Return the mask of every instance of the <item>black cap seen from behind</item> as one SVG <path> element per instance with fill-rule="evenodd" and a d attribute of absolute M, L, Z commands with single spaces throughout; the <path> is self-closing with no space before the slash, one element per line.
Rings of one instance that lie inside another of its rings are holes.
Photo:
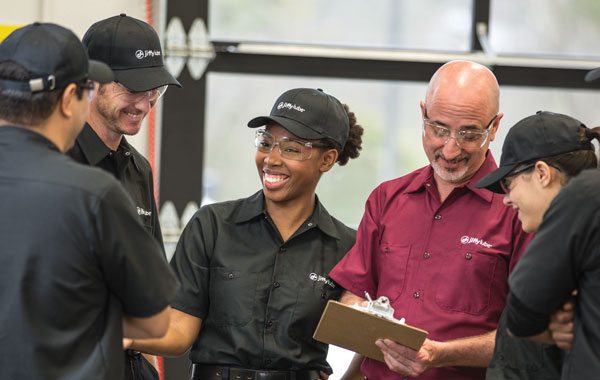
<path fill-rule="evenodd" d="M 120 14 L 94 23 L 87 31 L 83 38 L 83 44 L 87 47 L 90 58 L 105 62 L 115 72 L 115 80 L 135 92 L 151 90 L 166 85 L 174 85 L 181 87 L 180 83 L 168 72 L 163 63 L 163 54 L 159 38 L 155 30 L 148 24 L 142 21 L 124 14 Z"/>
<path fill-rule="evenodd" d="M 280 95 L 273 106 L 269 116 L 261 116 L 254 118 L 248 122 L 248 127 L 255 128 L 265 125 L 271 122 L 277 123 L 301 139 L 314 140 L 329 138 L 337 142 L 343 148 L 348 138 L 349 132 L 349 120 L 346 112 L 339 100 L 320 89 L 296 88 L 287 91 Z"/>
<path fill-rule="evenodd" d="M 499 167 L 474 185 L 478 188 L 486 188 L 496 193 L 504 194 L 499 181 L 508 176 L 518 165 L 531 162 L 535 160 L 579 150 L 594 150 L 593 145 L 588 141 L 581 142 L 580 129 L 587 127 L 578 120 L 566 115 L 544 111 L 539 111 L 534 115 L 524 118 L 513 126 L 509 131 L 503 143 L 501 159 Z"/>
<path fill-rule="evenodd" d="M 23 66 L 30 73 L 30 79 L 26 82 L 0 79 L 0 88 L 7 88 L 19 91 L 28 91 L 32 92 L 47 91 L 65 88 L 68 84 L 84 81 L 88 78 L 101 83 L 107 83 L 113 80 L 113 74 L 108 66 L 100 62 L 89 60 L 88 55 L 80 40 L 72 31 L 56 24 L 36 22 L 13 31 L 0 45 L 0 62 L 11 61 Z"/>

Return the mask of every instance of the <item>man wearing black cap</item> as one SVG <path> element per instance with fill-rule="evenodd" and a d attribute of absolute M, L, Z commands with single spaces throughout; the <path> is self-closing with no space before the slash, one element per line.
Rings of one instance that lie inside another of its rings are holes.
<path fill-rule="evenodd" d="M 57 25 L 36 23 L 16 30 L 0 44 L 0 210 L 0 300 L 0 370 L 4 379 L 117 379 L 123 375 L 122 337 L 149 338 L 163 335 L 169 322 L 170 301 L 179 286 L 166 264 L 159 247 L 142 225 L 126 192 L 115 179 L 99 170 L 77 164 L 62 153 L 71 148 L 84 123 L 96 82 L 105 83 L 113 81 L 113 74 L 105 64 L 90 60 L 76 34 Z"/>
<path fill-rule="evenodd" d="M 170 85 L 180 86 L 179 82 L 167 71 L 163 64 L 163 55 L 159 38 L 155 30 L 143 21 L 122 14 L 96 22 L 90 27 L 83 38 L 83 44 L 87 47 L 90 58 L 103 62 L 113 69 L 115 78 L 113 83 L 101 85 L 97 94 L 92 101 L 90 113 L 85 125 L 69 155 L 77 161 L 85 164 L 99 167 L 113 174 L 123 185 L 133 199 L 139 216 L 148 230 L 152 234 L 162 247 L 163 243 L 154 194 L 154 183 L 152 169 L 148 161 L 133 147 L 125 140 L 124 135 L 134 135 L 138 133 L 145 117 Z M 145 378 L 159 378 L 153 367 L 149 367 L 139 353 L 128 352 L 127 367 L 138 373 L 138 365 L 141 370 L 151 372 Z M 132 376 L 132 370 L 128 370 L 126 376 Z M 153 363 L 155 358 L 148 357 Z"/>

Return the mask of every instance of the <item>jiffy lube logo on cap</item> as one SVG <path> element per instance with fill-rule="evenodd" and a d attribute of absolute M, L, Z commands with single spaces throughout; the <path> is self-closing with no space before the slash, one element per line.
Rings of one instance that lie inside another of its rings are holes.
<path fill-rule="evenodd" d="M 137 50 L 135 53 L 136 58 L 138 59 L 142 59 L 148 57 L 160 56 L 161 55 L 161 51 L 157 50 Z"/>
<path fill-rule="evenodd" d="M 286 102 L 280 102 L 277 107 L 278 110 L 285 108 L 292 110 L 292 109 L 301 112 L 305 112 L 305 109 L 295 104 L 290 103 Z"/>

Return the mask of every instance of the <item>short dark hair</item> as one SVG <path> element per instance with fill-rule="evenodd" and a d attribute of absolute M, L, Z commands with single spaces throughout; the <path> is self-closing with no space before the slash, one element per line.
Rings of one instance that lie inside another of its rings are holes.
<path fill-rule="evenodd" d="M 34 126 L 40 124 L 52 114 L 64 92 L 64 88 L 57 89 L 50 91 L 31 92 L 0 88 L 0 118 L 10 123 L 13 123 L 19 126 Z M 28 81 L 30 78 L 30 74 L 23 66 L 13 61 L 0 62 L 0 79 L 4 79 L 16 81 Z M 79 99 L 83 96 L 83 89 L 78 86 L 76 92 Z"/>

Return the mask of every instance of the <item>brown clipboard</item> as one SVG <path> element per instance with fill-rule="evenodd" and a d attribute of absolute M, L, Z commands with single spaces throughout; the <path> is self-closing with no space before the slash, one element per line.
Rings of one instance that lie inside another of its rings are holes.
<path fill-rule="evenodd" d="M 345 348 L 373 359 L 383 362 L 383 355 L 380 349 L 374 343 L 379 339 L 387 338 L 418 351 L 429 333 L 420 329 L 375 315 L 335 301 L 329 300 L 313 336 L 315 340 Z"/>

